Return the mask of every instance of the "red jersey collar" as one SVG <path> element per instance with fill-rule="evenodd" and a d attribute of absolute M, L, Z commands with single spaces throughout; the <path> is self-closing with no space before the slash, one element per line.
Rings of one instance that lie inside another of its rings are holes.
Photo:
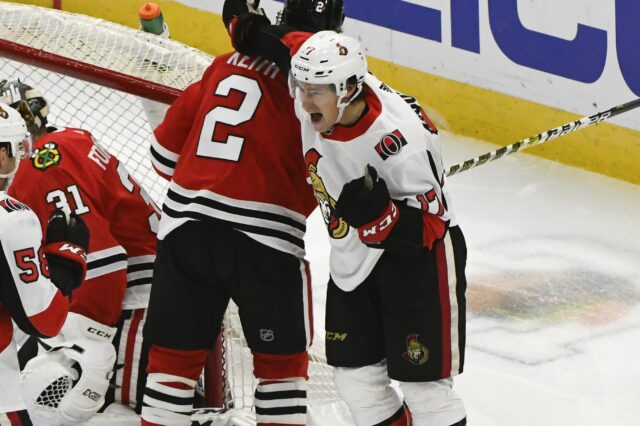
<path fill-rule="evenodd" d="M 364 134 L 372 125 L 381 113 L 382 107 L 380 100 L 369 86 L 365 84 L 363 89 L 364 91 L 364 99 L 367 105 L 364 113 L 353 125 L 347 126 L 336 124 L 330 131 L 320 134 L 323 138 L 337 141 L 346 142 L 354 139 Z"/>

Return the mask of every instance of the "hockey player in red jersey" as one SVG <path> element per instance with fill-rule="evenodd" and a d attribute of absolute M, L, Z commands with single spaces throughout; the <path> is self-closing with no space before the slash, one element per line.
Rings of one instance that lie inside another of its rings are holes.
<path fill-rule="evenodd" d="M 160 224 L 158 252 L 145 336 L 153 345 L 149 354 L 148 379 L 142 415 L 144 424 L 188 425 L 195 385 L 208 353 L 220 330 L 221 320 L 231 298 L 238 306 L 244 334 L 253 354 L 254 374 L 258 380 L 254 401 L 257 421 L 260 425 L 301 425 L 307 422 L 306 385 L 308 360 L 307 351 L 313 336 L 309 269 L 304 257 L 305 220 L 315 207 L 314 195 L 306 183 L 299 126 L 291 102 L 279 102 L 288 97 L 287 76 L 273 63 L 257 57 L 231 52 L 217 57 L 199 82 L 192 85 L 172 104 L 163 122 L 155 131 L 156 140 L 151 147 L 152 163 L 159 174 L 171 180 Z M 332 12 L 338 18 L 319 21 L 342 23 L 342 1 L 330 1 L 341 7 L 327 8 L 317 14 L 321 18 Z M 225 8 L 223 16 L 228 24 L 233 14 Z M 289 3 L 309 5 L 306 1 Z"/>
<path fill-rule="evenodd" d="M 454 391 L 452 377 L 463 370 L 465 341 L 466 244 L 453 214 L 446 188 L 437 130 L 414 98 L 398 93 L 368 73 L 366 60 L 357 41 L 330 31 L 317 33 L 300 45 L 300 39 L 284 30 L 266 26 L 261 18 L 245 16 L 237 24 L 232 35 L 234 45 L 245 51 L 275 60 L 284 49 L 272 44 L 280 36 L 285 50 L 294 53 L 291 63 L 291 88 L 295 98 L 296 113 L 301 122 L 304 155 L 309 176 L 329 231 L 331 245 L 330 272 L 326 311 L 326 342 L 328 363 L 336 367 L 335 383 L 359 425 L 387 424 L 442 425 L 466 425 L 465 406 Z M 390 386 L 390 378 L 399 380 L 409 411 L 404 409 L 398 396 Z"/>
<path fill-rule="evenodd" d="M 85 252 L 89 234 L 81 219 L 68 225 L 66 214 L 56 209 L 49 219 L 46 242 L 42 245 L 42 232 L 40 222 L 30 208 L 9 196 L 4 191 L 9 181 L 16 172 L 19 162 L 29 157 L 31 139 L 20 113 L 4 103 L 0 103 L 0 425 L 31 425 L 20 391 L 20 374 L 13 332 L 12 320 L 25 333 L 39 337 L 53 337 L 60 331 L 69 308 L 69 293 L 83 281 L 86 270 Z"/>
<path fill-rule="evenodd" d="M 140 395 L 144 385 L 147 348 L 142 340 L 142 332 L 150 290 L 159 216 L 159 210 L 147 194 L 128 173 L 123 163 L 96 142 L 88 131 L 74 128 L 54 128 L 47 125 L 48 104 L 38 90 L 21 81 L 12 81 L 5 84 L 0 93 L 9 104 L 27 104 L 27 124 L 34 137 L 33 150 L 29 159 L 21 162 L 7 193 L 30 206 L 43 223 L 55 208 L 68 210 L 84 220 L 92 235 L 91 246 L 87 256 L 87 276 L 82 286 L 74 292 L 69 315 L 55 342 L 83 339 L 92 347 L 98 348 L 97 359 L 92 358 L 84 361 L 95 364 L 95 375 L 99 377 L 94 389 L 98 396 L 87 397 L 70 391 L 67 397 L 83 408 L 81 414 L 69 411 L 60 414 L 67 420 L 86 420 L 101 408 L 104 402 L 115 401 L 139 410 L 142 403 Z M 83 377 L 89 378 L 93 372 L 83 368 Z M 29 345 L 19 351 L 27 357 Z M 40 356 L 54 358 L 57 354 L 45 354 Z"/>

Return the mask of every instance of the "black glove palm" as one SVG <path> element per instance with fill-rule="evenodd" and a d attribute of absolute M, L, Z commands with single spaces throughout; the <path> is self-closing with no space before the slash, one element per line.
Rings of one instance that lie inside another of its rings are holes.
<path fill-rule="evenodd" d="M 64 295 L 68 295 L 84 281 L 86 270 L 86 261 L 85 254 L 89 246 L 89 231 L 83 220 L 78 216 L 72 214 L 69 224 L 67 224 L 66 215 L 62 210 L 58 209 L 52 213 L 49 219 L 46 234 L 46 247 L 45 251 L 49 268 L 51 280 L 60 290 Z M 70 247 L 66 248 L 54 243 L 67 243 Z"/>
<path fill-rule="evenodd" d="M 344 185 L 335 206 L 335 212 L 336 216 L 343 218 L 350 226 L 358 228 L 372 221 L 380 216 L 388 206 L 390 198 L 386 183 L 383 179 L 379 177 L 375 168 L 367 164 L 364 176 L 353 180 Z"/>
<path fill-rule="evenodd" d="M 264 26 L 267 26 L 271 24 L 270 20 L 266 17 L 261 9 L 258 9 L 259 4 L 259 0 L 255 1 L 250 8 L 246 0 L 226 0 L 223 7 L 223 21 L 231 38 L 232 44 L 236 50 L 242 53 L 251 54 L 255 53 L 251 47 L 252 42 L 258 35 L 254 33 Z"/>

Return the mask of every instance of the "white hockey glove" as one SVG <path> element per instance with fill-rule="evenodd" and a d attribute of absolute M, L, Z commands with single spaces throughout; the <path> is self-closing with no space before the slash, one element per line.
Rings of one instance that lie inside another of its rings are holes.
<path fill-rule="evenodd" d="M 213 426 L 255 426 L 256 424 L 255 414 L 242 409 L 201 408 L 193 412 L 191 416 L 192 426 L 198 426 L 202 425 Z"/>
<path fill-rule="evenodd" d="M 103 406 L 116 359 L 115 348 L 109 343 L 80 338 L 68 341 L 29 361 L 22 372 L 22 395 L 30 413 L 34 412 L 37 416 L 52 419 L 48 424 L 67 424 L 71 422 L 79 422 L 88 420 Z"/>

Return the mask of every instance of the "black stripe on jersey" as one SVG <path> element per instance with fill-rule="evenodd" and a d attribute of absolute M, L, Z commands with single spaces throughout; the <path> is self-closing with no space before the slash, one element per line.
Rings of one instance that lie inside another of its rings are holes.
<path fill-rule="evenodd" d="M 308 393 L 304 390 L 299 390 L 277 391 L 261 392 L 256 390 L 255 395 L 256 399 L 263 400 L 287 399 L 300 398 L 306 398 Z"/>
<path fill-rule="evenodd" d="M 177 163 L 176 162 L 166 158 L 161 155 L 155 150 L 153 146 L 151 146 L 150 149 L 151 155 L 161 164 L 169 168 L 174 169 L 175 169 Z"/>
<path fill-rule="evenodd" d="M 437 179 L 435 180 L 439 182 L 444 182 L 443 177 L 438 176 L 437 169 L 435 162 L 430 151 L 427 151 L 429 161 L 433 176 Z M 446 211 L 447 210 L 448 210 L 447 202 L 445 197 L 444 196 L 444 192 L 442 192 L 442 199 L 442 203 Z M 442 184 L 440 187 L 442 191 Z"/>
<path fill-rule="evenodd" d="M 256 404 L 255 410 L 256 414 L 265 415 L 273 415 L 271 416 L 280 415 L 303 414 L 307 413 L 307 406 L 295 406 L 281 407 L 261 408 Z"/>
<path fill-rule="evenodd" d="M 145 395 L 160 401 L 173 404 L 181 406 L 187 406 L 191 408 L 195 397 L 179 397 L 170 395 L 150 388 L 146 388 L 144 392 Z"/>
<path fill-rule="evenodd" d="M 169 189 L 167 196 L 170 199 L 180 204 L 187 205 L 192 203 L 202 205 L 217 210 L 236 215 L 268 220 L 291 226 L 304 232 L 306 229 L 306 225 L 296 220 L 279 214 L 255 210 L 232 206 L 205 197 L 199 196 L 194 198 L 190 198 L 179 194 Z"/>
<path fill-rule="evenodd" d="M 135 287 L 136 286 L 148 284 L 152 284 L 152 277 L 150 276 L 151 277 L 147 277 L 131 280 L 130 279 L 127 283 L 127 288 Z"/>
<path fill-rule="evenodd" d="M 165 213 L 169 216 L 176 219 L 181 218 L 188 218 L 204 222 L 211 221 L 215 221 L 226 224 L 235 229 L 242 231 L 281 239 L 289 242 L 299 247 L 304 250 L 304 240 L 293 236 L 283 231 L 276 230 L 254 225 L 246 224 L 220 219 L 197 212 L 189 211 L 182 212 L 171 209 L 165 203 L 163 206 L 163 213 Z"/>
<path fill-rule="evenodd" d="M 154 261 L 150 261 L 150 262 L 139 263 L 135 264 L 129 264 L 127 268 L 127 273 L 137 272 L 145 270 L 153 270 Z"/>
<path fill-rule="evenodd" d="M 118 253 L 113 255 L 87 262 L 87 271 L 105 266 L 122 261 L 126 261 L 128 256 L 124 253 Z"/>

